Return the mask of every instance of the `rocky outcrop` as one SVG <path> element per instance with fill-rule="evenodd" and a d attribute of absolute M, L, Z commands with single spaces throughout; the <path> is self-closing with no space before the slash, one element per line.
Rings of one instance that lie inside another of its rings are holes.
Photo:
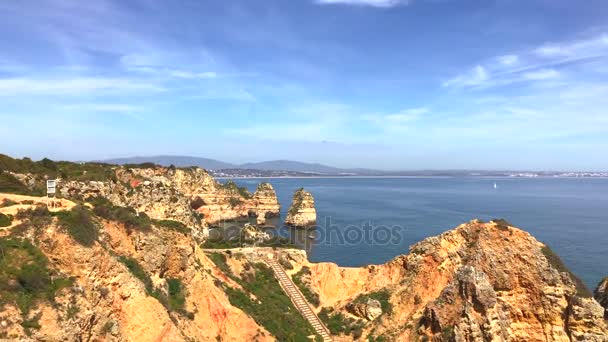
<path fill-rule="evenodd" d="M 382 314 L 381 318 L 368 322 L 363 329 L 363 336 L 382 337 L 390 341 L 608 341 L 608 330 L 603 315 L 604 311 L 575 278 L 560 264 L 559 260 L 548 248 L 529 234 L 514 227 L 503 224 L 472 221 L 436 237 L 429 238 L 412 246 L 408 255 L 400 256 L 385 264 L 358 268 L 342 268 L 329 263 L 307 264 L 311 272 L 311 289 L 318 294 L 322 306 L 362 317 L 366 316 L 364 306 L 353 307 L 351 303 L 359 296 L 384 289 L 390 293 L 388 301 L 392 304 L 391 312 Z"/>
<path fill-rule="evenodd" d="M 249 210 L 250 214 L 256 215 L 258 225 L 262 225 L 266 223 L 267 218 L 280 216 L 280 205 L 278 202 L 276 194 L 274 189 L 270 183 L 265 182 L 259 184 L 253 196 Z"/>
<path fill-rule="evenodd" d="M 99 238 L 91 247 L 82 246 L 57 225 L 57 219 L 49 218 L 49 224 L 39 229 L 32 225 L 14 232 L 10 239 L 27 239 L 35 233 L 37 238 L 31 241 L 44 258 L 46 267 L 52 269 L 53 278 L 74 279 L 55 293 L 53 302 L 41 299 L 32 302 L 28 314 L 24 315 L 16 300 L 3 301 L 0 307 L 0 339 L 27 341 L 196 341 L 274 341 L 273 336 L 242 310 L 231 305 L 228 295 L 217 285 L 229 280 L 203 252 L 191 236 L 154 226 L 145 231 L 132 230 L 119 223 L 100 219 Z M 179 284 L 179 297 L 171 297 L 171 284 Z M 4 256 L 11 252 L 3 249 Z M 8 275 L 0 271 L 3 277 Z"/>
<path fill-rule="evenodd" d="M 608 277 L 606 277 L 600 282 L 595 290 L 594 295 L 595 298 L 599 303 L 605 310 L 605 318 L 608 319 Z"/>
<path fill-rule="evenodd" d="M 346 306 L 347 311 L 351 313 L 356 316 L 367 319 L 367 320 L 372 321 L 379 317 L 383 314 L 381 303 L 377 300 L 369 298 L 365 303 L 351 303 Z"/>
<path fill-rule="evenodd" d="M 206 231 L 207 225 L 215 225 L 219 222 L 246 219 L 250 216 L 257 216 L 259 224 L 263 224 L 266 218 L 279 215 L 280 207 L 274 190 L 269 183 L 261 183 L 253 195 L 230 180 L 224 184 L 219 183 L 204 170 L 199 168 L 180 169 L 159 167 L 149 168 L 136 168 L 116 167 L 115 172 L 115 179 L 104 181 L 68 181 L 60 183 L 59 190 L 62 196 L 79 198 L 87 200 L 99 196 L 109 199 L 114 205 L 132 207 L 140 212 L 144 212 L 153 219 L 169 219 L 178 221 L 198 231 Z"/>
<path fill-rule="evenodd" d="M 286 225 L 305 228 L 314 226 L 316 223 L 316 211 L 313 196 L 302 188 L 294 192 L 292 203 L 287 215 L 285 222 Z"/>

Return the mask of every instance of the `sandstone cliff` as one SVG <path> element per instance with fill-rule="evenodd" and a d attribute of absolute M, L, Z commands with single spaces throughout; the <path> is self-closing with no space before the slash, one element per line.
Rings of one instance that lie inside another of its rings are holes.
<path fill-rule="evenodd" d="M 598 285 L 595 291 L 595 299 L 604 307 L 605 311 L 605 318 L 608 319 L 608 277 L 605 277 Z"/>
<path fill-rule="evenodd" d="M 310 227 L 316 225 L 316 209 L 315 209 L 313 196 L 302 188 L 294 193 L 291 205 L 286 218 L 285 224 L 297 227 Z"/>
<path fill-rule="evenodd" d="M 603 310 L 575 276 L 569 273 L 550 249 L 525 232 L 500 222 L 488 223 L 473 221 L 441 235 L 429 238 L 412 246 L 409 254 L 398 257 L 384 265 L 361 268 L 341 268 L 329 263 L 306 264 L 310 269 L 310 290 L 318 295 L 323 312 L 334 319 L 345 316 L 342 323 L 358 333 L 342 337 L 351 340 L 357 335 L 385 341 L 608 341 L 608 330 L 603 317 Z M 355 304 L 367 302 L 371 298 L 384 298 L 384 306 L 388 307 L 380 317 L 368 322 L 353 315 L 353 309 L 361 311 Z"/>
<path fill-rule="evenodd" d="M 148 227 L 137 227 L 88 215 L 83 208 L 51 215 L 41 207 L 20 214 L 21 224 L 0 232 L 0 284 L 0 339 L 28 341 L 215 341 L 275 341 L 272 335 L 242 310 L 231 305 L 229 298 L 219 284 L 229 280 L 203 252 L 189 234 L 154 224 Z M 92 240 L 86 240 L 83 232 L 94 235 Z M 80 210 L 78 216 L 71 215 L 75 210 Z"/>
<path fill-rule="evenodd" d="M 224 184 L 219 183 L 204 170 L 199 168 L 180 169 L 159 167 L 141 168 L 116 167 L 115 172 L 115 179 L 104 181 L 69 181 L 60 183 L 59 188 L 63 196 L 87 199 L 98 196 L 107 198 L 115 205 L 131 207 L 156 219 L 169 219 L 181 222 L 190 227 L 205 230 L 206 226 L 224 221 L 246 219 L 250 216 L 258 217 L 262 223 L 268 217 L 279 215 L 280 207 L 274 190 L 269 183 L 261 183 L 253 195 L 230 180 Z"/>

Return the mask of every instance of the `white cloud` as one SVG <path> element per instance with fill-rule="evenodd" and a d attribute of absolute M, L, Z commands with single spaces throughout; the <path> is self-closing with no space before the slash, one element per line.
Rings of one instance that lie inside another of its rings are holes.
<path fill-rule="evenodd" d="M 523 78 L 529 80 L 545 80 L 558 78 L 561 74 L 557 71 L 553 69 L 539 69 L 541 70 L 537 70 L 523 73 Z"/>
<path fill-rule="evenodd" d="M 602 70 L 602 67 L 608 67 L 608 41 L 608 34 L 601 35 L 576 41 L 546 44 L 515 54 L 507 54 L 488 59 L 478 64 L 473 68 L 441 83 L 444 87 L 465 88 L 487 88 L 525 82 L 551 85 L 550 81 L 561 77 L 567 82 L 566 75 L 577 73 L 566 73 L 561 71 L 581 65 L 593 64 L 594 70 Z"/>
<path fill-rule="evenodd" d="M 507 66 L 511 66 L 517 64 L 519 60 L 519 57 L 516 55 L 505 55 L 497 58 L 500 64 Z"/>
<path fill-rule="evenodd" d="M 477 65 L 467 73 L 456 77 L 444 82 L 443 85 L 445 87 L 449 87 L 454 86 L 458 87 L 477 86 L 482 84 L 488 80 L 489 76 L 487 71 L 485 67 L 481 65 Z"/>
<path fill-rule="evenodd" d="M 59 79 L 46 79 L 18 78 L 0 79 L 0 96 L 29 95 L 78 95 L 103 92 L 117 93 L 132 92 L 158 92 L 166 90 L 162 86 L 146 82 L 122 78 L 106 78 L 84 77 L 75 77 L 77 78 Z"/>
<path fill-rule="evenodd" d="M 369 6 L 374 7 L 385 8 L 394 7 L 400 5 L 405 5 L 409 4 L 409 0 L 317 0 L 316 3 L 325 5 L 334 4 L 354 5 L 359 6 Z"/>
<path fill-rule="evenodd" d="M 576 58 L 586 58 L 598 56 L 604 56 L 608 55 L 608 34 L 604 34 L 588 39 L 583 39 L 575 41 L 556 43 L 551 43 L 540 46 L 533 51 L 535 55 L 542 58 L 561 58 L 565 57 Z"/>
<path fill-rule="evenodd" d="M 86 112 L 103 112 L 126 113 L 130 113 L 142 111 L 142 107 L 132 105 L 124 104 L 100 103 L 83 103 L 81 104 L 75 104 L 63 106 L 61 107 L 66 109 L 71 110 Z"/>

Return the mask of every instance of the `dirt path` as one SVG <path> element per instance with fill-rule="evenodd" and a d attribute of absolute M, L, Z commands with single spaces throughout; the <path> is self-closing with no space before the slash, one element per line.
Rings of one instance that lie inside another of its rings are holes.
<path fill-rule="evenodd" d="M 14 216 L 21 210 L 26 210 L 35 208 L 38 205 L 42 204 L 47 206 L 48 210 L 54 212 L 64 210 L 69 210 L 75 206 L 76 204 L 70 200 L 53 198 L 30 196 L 0 193 L 0 213 Z M 21 223 L 20 221 L 13 219 L 11 226 L 0 228 L 0 230 L 4 230 L 9 229 Z M 11 203 L 8 205 L 5 203 Z"/>

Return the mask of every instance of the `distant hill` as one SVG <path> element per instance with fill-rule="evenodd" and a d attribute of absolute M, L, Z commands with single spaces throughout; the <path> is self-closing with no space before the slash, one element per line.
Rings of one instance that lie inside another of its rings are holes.
<path fill-rule="evenodd" d="M 101 160 L 102 162 L 121 165 L 126 164 L 138 164 L 151 162 L 159 165 L 166 166 L 172 165 L 179 167 L 197 166 L 206 169 L 224 169 L 237 168 L 237 165 L 232 164 L 212 159 L 187 156 L 173 156 L 161 155 L 159 156 L 141 156 Z"/>
<path fill-rule="evenodd" d="M 345 169 L 333 167 L 317 163 L 309 163 L 286 160 L 278 160 L 239 164 L 232 164 L 212 159 L 187 156 L 170 156 L 163 155 L 159 156 L 142 156 L 101 160 L 103 162 L 113 164 L 128 164 L 153 163 L 165 166 L 174 165 L 178 167 L 197 166 L 203 168 L 212 170 L 231 169 L 263 170 L 272 171 L 284 171 L 332 175 L 349 174 L 365 174 L 378 173 L 379 171 L 363 169 Z"/>
<path fill-rule="evenodd" d="M 345 173 L 346 170 L 338 168 L 332 167 L 317 163 L 308 163 L 285 160 L 276 160 L 272 161 L 268 161 L 242 164 L 237 167 L 247 169 L 253 169 L 275 171 L 288 171 L 303 172 L 327 174 L 336 174 Z"/>

